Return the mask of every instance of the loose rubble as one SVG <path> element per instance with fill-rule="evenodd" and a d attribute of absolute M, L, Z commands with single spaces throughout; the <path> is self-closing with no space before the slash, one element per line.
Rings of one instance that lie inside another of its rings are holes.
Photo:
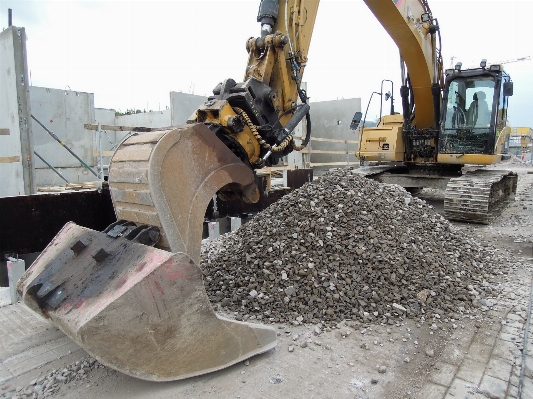
<path fill-rule="evenodd" d="M 492 246 L 469 237 L 454 227 L 422 200 L 413 197 L 401 187 L 373 182 L 348 169 L 337 169 L 287 195 L 237 230 L 203 246 L 201 267 L 204 273 L 206 289 L 211 300 L 220 309 L 235 313 L 237 320 L 260 320 L 264 322 L 289 322 L 295 325 L 306 323 L 333 325 L 342 320 L 353 319 L 363 322 L 382 322 L 393 324 L 395 319 L 406 317 L 451 317 L 473 306 L 485 306 L 480 300 L 497 294 L 491 280 L 505 261 Z"/>
<path fill-rule="evenodd" d="M 25 399 L 44 398 L 57 395 L 61 387 L 72 382 L 77 381 L 84 380 L 89 374 L 93 370 L 104 366 L 92 357 L 87 357 L 68 365 L 59 370 L 53 370 L 46 375 L 33 380 L 25 387 L 19 386 L 14 390 L 1 394 L 0 398 Z"/>

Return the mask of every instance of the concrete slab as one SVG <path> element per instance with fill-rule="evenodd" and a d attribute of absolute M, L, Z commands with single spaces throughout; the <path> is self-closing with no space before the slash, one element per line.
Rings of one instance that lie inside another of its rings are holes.
<path fill-rule="evenodd" d="M 461 379 L 456 378 L 452 383 L 448 391 L 446 398 L 457 398 L 464 399 L 462 398 L 475 399 L 486 399 L 485 395 L 479 392 L 477 385 L 471 383 Z"/>
<path fill-rule="evenodd" d="M 494 396 L 502 398 L 505 397 L 507 389 L 507 382 L 501 379 L 485 375 L 479 387 L 483 392 L 491 394 L 485 394 L 486 397 L 494 397 Z"/>
<path fill-rule="evenodd" d="M 491 355 L 492 351 L 492 346 L 483 344 L 477 342 L 473 342 L 468 349 L 468 351 L 465 357 L 468 359 L 472 359 L 477 361 L 479 363 L 487 363 Z"/>
<path fill-rule="evenodd" d="M 423 399 L 430 398 L 443 398 L 445 395 L 448 388 L 444 386 L 435 384 L 433 383 L 426 383 L 422 388 L 419 393 L 418 392 L 417 398 Z"/>
<path fill-rule="evenodd" d="M 508 380 L 511 374 L 513 365 L 511 361 L 501 358 L 496 357 L 492 357 L 489 362 L 485 372 L 485 376 L 486 375 L 497 378 L 504 379 Z"/>
<path fill-rule="evenodd" d="M 483 331 L 483 332 L 476 334 L 474 338 L 474 342 L 475 342 L 490 346 L 494 346 L 495 343 L 497 338 L 497 332 L 493 331 Z"/>
<path fill-rule="evenodd" d="M 514 361 L 514 360 L 518 354 L 517 351 L 517 347 L 514 342 L 504 341 L 500 340 L 495 347 L 493 352 L 493 356 L 505 359 L 510 361 Z"/>
<path fill-rule="evenodd" d="M 0 307 L 6 306 L 11 304 L 11 295 L 10 288 L 8 287 L 0 287 Z"/>
<path fill-rule="evenodd" d="M 33 312 L 22 303 L 18 303 L 0 308 L 0 323 L 2 327 L 0 335 L 0 383 L 9 385 L 9 381 L 16 381 L 24 376 L 38 376 L 46 365 L 57 362 L 57 367 L 61 367 L 65 360 L 73 356 L 78 359 L 86 355 L 84 351 L 70 339 L 48 321 Z"/>
<path fill-rule="evenodd" d="M 435 383 L 443 386 L 448 387 L 452 381 L 456 373 L 458 368 L 455 366 L 450 364 L 439 362 L 434 366 L 435 370 L 430 374 L 430 380 Z"/>
<path fill-rule="evenodd" d="M 457 376 L 458 378 L 463 380 L 469 384 L 477 386 L 481 381 L 483 374 L 483 368 L 480 368 L 477 360 L 473 359 L 465 359 L 462 363 L 458 371 Z"/>

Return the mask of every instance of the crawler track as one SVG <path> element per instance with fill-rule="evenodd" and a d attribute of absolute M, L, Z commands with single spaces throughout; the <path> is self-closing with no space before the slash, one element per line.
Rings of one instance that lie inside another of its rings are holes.
<path fill-rule="evenodd" d="M 450 179 L 446 189 L 444 204 L 444 216 L 448 219 L 473 223 L 488 224 L 500 213 L 515 196 L 518 176 L 513 172 L 502 170 L 484 170 L 480 169 L 472 172 L 468 172 L 457 178 Z"/>

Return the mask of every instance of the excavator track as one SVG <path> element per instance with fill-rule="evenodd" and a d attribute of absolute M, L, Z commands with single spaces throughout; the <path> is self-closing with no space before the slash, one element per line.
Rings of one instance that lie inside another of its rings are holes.
<path fill-rule="evenodd" d="M 452 220 L 484 224 L 490 224 L 493 219 L 500 214 L 503 209 L 514 199 L 516 193 L 518 176 L 513 172 L 502 170 L 489 170 L 479 169 L 471 172 L 467 172 L 460 177 L 451 179 L 447 185 L 445 193 L 444 208 L 444 215 L 447 219 Z"/>
<path fill-rule="evenodd" d="M 193 124 L 131 137 L 122 144 L 113 157 L 110 168 L 110 188 L 117 218 L 126 221 L 101 233 L 68 222 L 22 277 L 18 285 L 18 290 L 27 306 L 50 320 L 67 335 L 103 364 L 134 377 L 155 381 L 177 380 L 216 371 L 273 348 L 276 344 L 276 333 L 271 327 L 230 320 L 215 314 L 204 287 L 199 263 L 203 220 L 208 203 L 217 191 L 228 188 L 253 201 L 257 195 L 253 172 L 236 156 L 203 124 Z M 130 235 L 120 233 L 122 227 L 133 225 L 150 233 L 157 227 L 161 236 L 156 248 L 143 244 L 138 236 L 130 240 Z"/>

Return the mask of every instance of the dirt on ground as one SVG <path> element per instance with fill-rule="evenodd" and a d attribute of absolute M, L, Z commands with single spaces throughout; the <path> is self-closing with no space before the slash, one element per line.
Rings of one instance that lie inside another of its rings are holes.
<path fill-rule="evenodd" d="M 510 266 L 500 272 L 498 294 L 471 310 L 466 310 L 460 314 L 430 314 L 414 319 L 400 319 L 391 324 L 355 323 L 351 320 L 342 321 L 335 326 L 311 324 L 272 324 L 278 333 L 278 345 L 273 350 L 221 371 L 181 381 L 159 383 L 143 381 L 124 375 L 81 356 L 71 360 L 73 364 L 55 361 L 7 382 L 0 390 L 0 396 L 10 393 L 8 397 L 22 397 L 27 388 L 42 383 L 46 375 L 62 375 L 64 369 L 70 377 L 58 384 L 58 388 L 49 396 L 68 399 L 81 398 L 247 398 L 372 398 L 395 399 L 427 397 L 424 389 L 428 381 L 435 381 L 448 373 L 441 365 L 460 366 L 474 334 L 483 335 L 490 341 L 508 313 L 513 312 L 525 318 L 527 309 L 523 305 L 510 308 L 502 298 L 509 299 L 509 295 L 524 296 L 528 290 L 514 290 L 514 284 L 530 282 L 533 260 L 533 169 L 520 165 L 510 164 L 505 166 L 519 174 L 519 184 L 516 199 L 490 226 L 454 223 L 455 227 L 473 237 L 490 243 L 513 259 Z M 427 196 L 437 209 L 441 193 L 433 192 L 420 193 L 421 198 Z M 78 372 L 85 358 L 88 365 L 83 373 Z"/>

